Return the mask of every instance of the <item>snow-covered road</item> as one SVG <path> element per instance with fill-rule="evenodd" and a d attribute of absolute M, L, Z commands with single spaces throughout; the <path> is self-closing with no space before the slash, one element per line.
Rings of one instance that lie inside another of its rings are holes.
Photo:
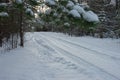
<path fill-rule="evenodd" d="M 60 33 L 46 32 L 41 32 L 39 33 L 27 34 L 27 40 L 26 45 L 24 49 L 18 49 L 14 51 L 11 51 L 8 56 L 8 54 L 4 55 L 0 55 L 0 80 L 120 80 L 120 40 L 104 39 L 99 39 L 88 37 L 71 37 Z"/>

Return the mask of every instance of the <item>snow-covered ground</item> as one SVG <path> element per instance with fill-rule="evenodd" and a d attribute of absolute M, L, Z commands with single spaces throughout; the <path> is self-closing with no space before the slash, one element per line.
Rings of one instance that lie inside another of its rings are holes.
<path fill-rule="evenodd" d="M 89 37 L 71 37 L 67 35 L 61 34 L 63 33 L 44 32 L 41 32 L 37 33 L 27 33 L 26 36 L 25 47 L 23 48 L 18 48 L 9 52 L 5 53 L 0 53 L 0 80 L 120 80 L 120 40 L 118 39 L 101 39 Z"/>

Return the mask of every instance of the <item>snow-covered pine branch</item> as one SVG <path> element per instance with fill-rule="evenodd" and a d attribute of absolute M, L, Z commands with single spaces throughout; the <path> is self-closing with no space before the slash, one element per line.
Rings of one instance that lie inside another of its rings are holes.
<path fill-rule="evenodd" d="M 10 15 L 6 12 L 0 12 L 0 17 L 8 17 Z"/>
<path fill-rule="evenodd" d="M 81 16 L 78 11 L 73 9 L 73 10 L 70 11 L 69 14 L 76 18 L 81 18 Z"/>
<path fill-rule="evenodd" d="M 5 7 L 9 5 L 6 3 L 0 3 L 0 7 Z"/>
<path fill-rule="evenodd" d="M 14 1 L 18 4 L 22 4 L 24 2 L 21 0 L 16 0 Z"/>
<path fill-rule="evenodd" d="M 32 16 L 34 15 L 34 12 L 29 8 L 27 8 L 25 12 L 29 15 Z"/>
<path fill-rule="evenodd" d="M 55 1 L 53 0 L 44 0 L 45 3 L 52 6 L 56 5 Z"/>
<path fill-rule="evenodd" d="M 87 12 L 83 13 L 83 18 L 89 22 L 99 22 L 98 16 L 92 11 L 85 11 Z"/>
<path fill-rule="evenodd" d="M 109 4 L 115 6 L 116 6 L 116 0 L 111 0 Z"/>

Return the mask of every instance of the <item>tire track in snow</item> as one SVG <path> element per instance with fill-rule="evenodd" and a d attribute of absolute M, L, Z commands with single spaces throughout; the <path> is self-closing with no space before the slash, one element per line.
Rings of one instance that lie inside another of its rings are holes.
<path fill-rule="evenodd" d="M 96 54 L 102 56 L 108 57 L 114 60 L 120 60 L 120 58 L 112 55 L 105 54 L 101 52 L 94 50 L 88 48 L 76 43 L 66 40 L 59 38 L 57 38 L 53 36 L 48 36 L 54 38 L 60 41 L 65 42 L 69 44 L 71 44 L 78 47 L 88 50 L 93 52 L 95 52 L 90 54 Z M 47 36 L 48 35 L 42 34 L 43 35 Z"/>
<path fill-rule="evenodd" d="M 60 47 L 59 47 L 56 45 L 51 41 L 49 39 L 45 38 L 46 36 L 39 34 L 39 36 L 43 38 L 46 42 L 49 42 L 49 45 L 54 45 L 52 46 L 51 46 L 56 52 L 64 55 L 67 57 L 71 58 L 72 60 L 77 62 L 77 63 L 81 64 L 81 63 L 86 65 L 87 66 L 89 67 L 87 68 L 91 68 L 95 71 L 99 71 L 105 79 L 106 77 L 110 79 L 107 80 L 120 80 L 118 77 L 112 74 L 101 68 L 96 65 L 95 65 L 80 57 L 74 55 L 68 51 Z"/>
<path fill-rule="evenodd" d="M 66 64 L 67 67 L 71 69 L 76 69 L 78 67 L 73 63 L 72 62 L 65 60 L 65 58 L 61 56 L 57 56 L 53 54 L 53 51 L 54 53 L 58 53 L 52 48 L 50 46 L 45 44 L 45 42 L 42 40 L 41 39 L 36 39 L 36 38 L 34 38 L 34 42 L 36 42 L 38 46 L 38 47 L 41 46 L 44 47 L 44 51 L 48 53 L 46 53 L 49 57 L 52 57 L 51 60 L 53 60 L 53 61 L 61 63 L 61 64 Z M 52 52 L 52 53 L 51 53 Z"/>

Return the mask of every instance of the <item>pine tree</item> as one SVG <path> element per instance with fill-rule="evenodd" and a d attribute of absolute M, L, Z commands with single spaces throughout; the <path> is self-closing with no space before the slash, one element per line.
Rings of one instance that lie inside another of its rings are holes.
<path fill-rule="evenodd" d="M 39 2 L 36 0 L 2 0 L 4 1 L 0 2 L 0 44 L 2 47 L 3 41 L 3 39 L 6 38 L 8 39 L 5 41 L 8 41 L 12 39 L 11 44 L 9 46 L 11 45 L 13 49 L 14 48 L 17 47 L 19 39 L 18 41 L 19 37 L 20 39 L 20 46 L 24 46 L 24 35 L 25 29 L 27 29 L 26 23 L 28 19 L 30 20 L 34 19 L 34 16 L 35 6 L 38 5 Z M 8 43 L 10 43 L 9 41 Z M 7 2 L 9 3 L 6 3 Z"/>
<path fill-rule="evenodd" d="M 77 32 L 73 30 L 78 30 L 79 34 L 80 32 L 80 30 L 84 30 L 86 31 L 92 29 L 91 27 L 95 27 L 93 26 L 97 23 L 95 22 L 99 22 L 98 18 L 97 20 L 97 15 L 90 10 L 88 6 L 88 5 L 83 4 L 79 4 L 79 3 L 73 0 L 56 0 L 58 1 L 54 0 L 45 0 L 45 2 L 42 2 L 46 5 L 42 5 L 42 7 L 40 15 L 41 19 L 46 23 L 47 23 L 47 26 L 51 26 L 52 30 L 57 31 L 70 32 L 71 35 L 73 31 L 74 32 Z M 93 14 L 95 17 L 93 20 L 90 18 Z M 88 16 L 89 15 L 91 16 Z"/>

